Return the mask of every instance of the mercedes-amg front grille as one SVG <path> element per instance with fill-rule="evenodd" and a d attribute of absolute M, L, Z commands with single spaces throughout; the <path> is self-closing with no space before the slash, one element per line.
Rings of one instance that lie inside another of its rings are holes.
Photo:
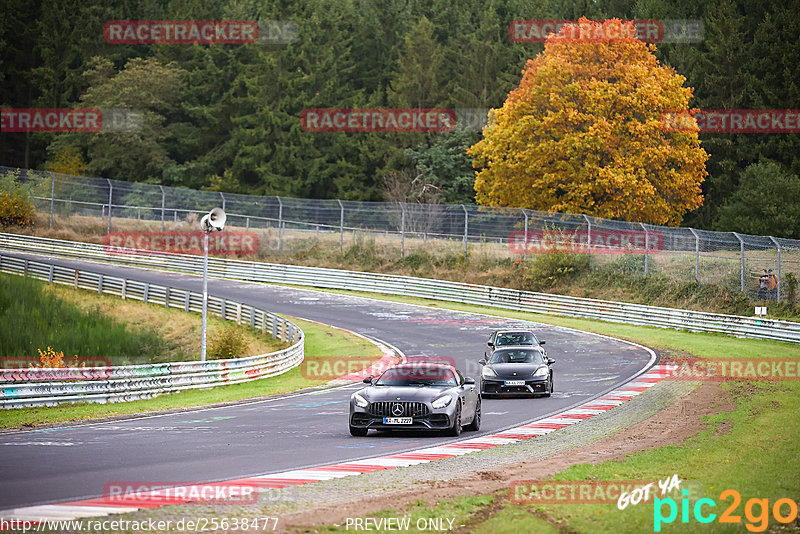
<path fill-rule="evenodd" d="M 416 417 L 428 415 L 428 409 L 426 404 L 421 402 L 392 401 L 386 402 L 376 402 L 370 404 L 369 411 L 371 415 L 383 417 Z"/>

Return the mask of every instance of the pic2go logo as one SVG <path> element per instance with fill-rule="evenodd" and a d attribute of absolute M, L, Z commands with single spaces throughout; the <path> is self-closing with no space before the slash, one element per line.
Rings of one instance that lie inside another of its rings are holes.
<path fill-rule="evenodd" d="M 705 524 L 713 522 L 718 516 L 709 509 L 716 508 L 717 504 L 713 499 L 707 498 L 698 499 L 693 506 L 689 504 L 688 490 L 683 489 L 680 509 L 682 523 L 687 524 L 690 520 L 690 508 L 696 521 Z M 768 527 L 770 512 L 769 499 L 751 498 L 745 503 L 744 510 L 745 518 L 750 522 L 744 525 L 749 532 L 764 532 Z M 654 532 L 661 532 L 662 524 L 669 524 L 675 521 L 679 512 L 678 505 L 674 499 L 670 498 L 659 499 L 655 497 L 653 505 Z M 795 520 L 798 514 L 798 507 L 796 502 L 788 498 L 782 498 L 774 501 L 771 511 L 774 519 L 780 523 L 787 524 Z M 729 489 L 720 493 L 719 500 L 724 501 L 732 497 L 732 502 L 719 517 L 718 522 L 722 523 L 741 524 L 742 520 L 741 515 L 734 515 L 742 500 L 740 493 L 736 490 Z M 669 510 L 665 516 L 665 506 Z"/>

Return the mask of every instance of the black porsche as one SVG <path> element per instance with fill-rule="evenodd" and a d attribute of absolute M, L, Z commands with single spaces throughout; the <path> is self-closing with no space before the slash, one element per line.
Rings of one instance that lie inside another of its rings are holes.
<path fill-rule="evenodd" d="M 496 347 L 490 358 L 479 360 L 483 367 L 481 375 L 481 392 L 482 396 L 507 395 L 517 395 L 524 394 L 550 396 L 553 391 L 553 373 L 551 366 L 555 361 L 547 356 L 541 347 L 522 346 Z"/>

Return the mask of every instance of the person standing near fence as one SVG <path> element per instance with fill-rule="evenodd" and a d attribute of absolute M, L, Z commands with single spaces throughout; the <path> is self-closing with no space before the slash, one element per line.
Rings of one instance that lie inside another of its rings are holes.
<path fill-rule="evenodd" d="M 769 277 L 767 270 L 768 269 L 764 269 L 762 273 L 760 274 L 759 279 L 759 285 L 758 300 L 767 300 L 767 289 Z"/>
<path fill-rule="evenodd" d="M 772 269 L 769 269 L 768 273 L 767 288 L 767 298 L 770 300 L 777 301 L 777 294 L 778 280 Z"/>

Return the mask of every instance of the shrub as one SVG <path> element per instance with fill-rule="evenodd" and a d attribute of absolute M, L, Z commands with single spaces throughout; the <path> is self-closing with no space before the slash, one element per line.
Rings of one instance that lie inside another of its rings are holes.
<path fill-rule="evenodd" d="M 21 227 L 32 226 L 34 223 L 35 209 L 31 201 L 16 187 L 11 191 L 0 191 L 0 225 L 5 226 L 17 226 Z"/>
<path fill-rule="evenodd" d="M 796 277 L 792 272 L 785 274 L 784 281 L 784 297 L 788 305 L 793 307 L 796 303 L 798 282 Z"/>
<path fill-rule="evenodd" d="M 248 344 L 242 331 L 234 324 L 229 324 L 212 337 L 208 353 L 208 359 L 227 359 L 239 357 L 248 348 Z"/>
<path fill-rule="evenodd" d="M 577 254 L 557 252 L 539 254 L 531 261 L 527 272 L 523 277 L 523 282 L 527 289 L 536 291 L 554 287 L 561 282 L 567 281 L 581 274 L 589 271 L 589 256 L 585 254 Z"/>

